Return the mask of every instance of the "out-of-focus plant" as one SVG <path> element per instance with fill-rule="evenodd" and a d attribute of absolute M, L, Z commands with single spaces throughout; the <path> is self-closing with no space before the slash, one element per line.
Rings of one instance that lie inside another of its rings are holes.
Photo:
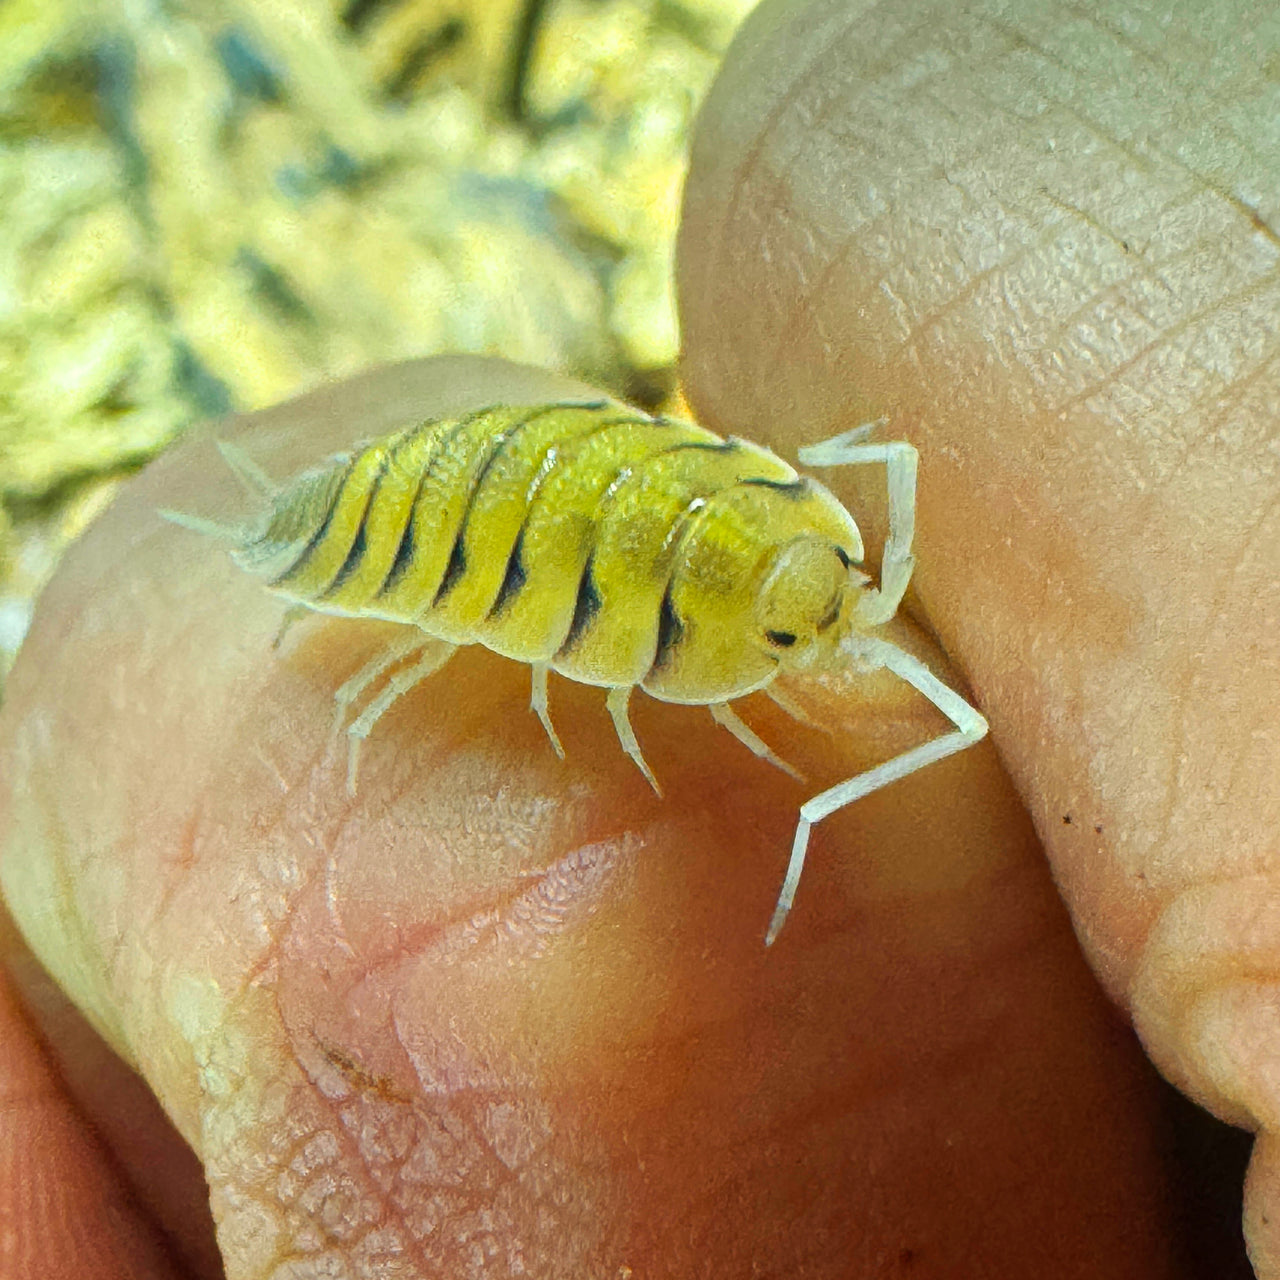
<path fill-rule="evenodd" d="M 677 343 L 670 260 L 688 131 L 700 97 L 750 0 L 277 0 L 156 6 L 77 0 L 10 0 L 0 11 L 0 471 L 0 671 L 16 647 L 32 597 L 65 543 L 102 502 L 101 482 L 140 464 L 197 418 L 256 407 L 375 362 L 447 350 L 493 352 L 574 372 L 651 404 L 672 394 Z"/>

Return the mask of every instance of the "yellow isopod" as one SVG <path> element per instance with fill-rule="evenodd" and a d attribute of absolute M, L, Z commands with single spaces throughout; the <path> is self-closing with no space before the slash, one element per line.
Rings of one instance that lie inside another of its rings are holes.
<path fill-rule="evenodd" d="M 864 795 L 983 738 L 987 721 L 918 660 L 872 632 L 893 618 L 911 576 L 917 454 L 907 442 L 866 443 L 876 422 L 799 451 L 801 462 L 814 467 L 881 462 L 887 467 L 889 527 L 878 586 L 861 571 L 862 541 L 854 519 L 828 490 L 761 446 L 605 400 L 486 408 L 455 419 L 427 421 L 339 454 L 279 486 L 230 445 L 219 446 L 231 467 L 265 500 L 262 513 L 243 527 L 229 528 L 180 513 L 162 513 L 177 523 L 234 540 L 233 559 L 300 611 L 389 619 L 413 628 L 335 693 L 339 720 L 380 674 L 417 654 L 349 725 L 349 787 L 354 790 L 359 745 L 391 703 L 445 662 L 459 645 L 476 643 L 532 666 L 532 705 L 558 754 L 564 756 L 547 709 L 548 672 L 609 689 L 607 705 L 623 748 L 658 790 L 629 722 L 628 701 L 636 686 L 662 701 L 708 705 L 715 719 L 757 755 L 792 773 L 730 708 L 730 700 L 768 687 L 780 671 L 843 662 L 865 671 L 888 668 L 926 695 L 957 728 L 825 791 L 802 805 L 787 874 L 765 939 L 772 944 L 794 900 L 812 825 Z"/>

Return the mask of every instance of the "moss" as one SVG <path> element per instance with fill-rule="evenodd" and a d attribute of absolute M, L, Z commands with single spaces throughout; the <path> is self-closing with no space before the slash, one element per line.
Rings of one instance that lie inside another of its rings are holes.
<path fill-rule="evenodd" d="M 256 408 L 379 361 L 456 349 L 503 354 L 585 376 L 621 394 L 670 392 L 678 343 L 671 285 L 672 246 L 691 115 L 748 0 L 348 0 L 345 6 L 277 0 L 188 11 L 85 5 L 71 0 L 13 0 L 0 24 L 19 25 L 0 49 L 0 219 L 0 500 L 11 514 L 0 526 L 0 556 L 12 560 L 29 535 L 31 504 L 72 491 L 75 480 L 135 466 L 205 415 Z M 12 567 L 0 587 L 15 590 Z"/>

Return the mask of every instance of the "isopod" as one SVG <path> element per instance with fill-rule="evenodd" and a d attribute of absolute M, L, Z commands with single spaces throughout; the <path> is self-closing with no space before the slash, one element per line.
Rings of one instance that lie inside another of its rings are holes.
<path fill-rule="evenodd" d="M 798 459 L 809 467 L 885 463 L 889 527 L 877 584 L 862 571 L 863 542 L 853 517 L 827 489 L 760 445 L 603 399 L 525 406 L 497 405 L 454 418 L 422 422 L 329 458 L 279 485 L 236 449 L 220 445 L 227 462 L 262 500 L 261 514 L 240 526 L 226 527 L 184 513 L 162 512 L 177 523 L 233 541 L 232 558 L 299 611 L 377 618 L 409 624 L 404 634 L 335 693 L 339 722 L 378 676 L 405 662 L 349 726 L 348 786 L 354 790 L 359 746 L 393 701 L 444 664 L 458 646 L 476 643 L 532 666 L 532 705 L 558 755 L 564 755 L 548 711 L 548 672 L 608 689 L 606 703 L 622 747 L 658 791 L 629 721 L 629 698 L 637 686 L 661 701 L 707 705 L 716 720 L 759 757 L 792 772 L 732 710 L 730 701 L 770 686 L 780 671 L 846 663 L 859 670 L 889 669 L 929 699 L 956 728 L 824 791 L 802 804 L 786 876 L 764 940 L 772 945 L 794 901 L 813 824 L 869 793 L 980 740 L 988 730 L 983 716 L 914 657 L 875 633 L 895 615 L 912 574 L 917 452 L 906 441 L 868 442 L 874 422 L 800 450 Z"/>

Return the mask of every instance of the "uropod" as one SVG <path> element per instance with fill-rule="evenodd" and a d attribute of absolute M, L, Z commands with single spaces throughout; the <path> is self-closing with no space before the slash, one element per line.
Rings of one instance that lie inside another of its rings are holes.
<path fill-rule="evenodd" d="M 917 688 L 956 728 L 822 792 L 802 804 L 787 872 L 765 939 L 772 944 L 795 898 L 812 825 L 861 797 L 981 739 L 988 730 L 983 716 L 910 654 L 875 633 L 894 616 L 911 577 L 917 453 L 906 441 L 870 442 L 875 422 L 798 451 L 807 467 L 884 463 L 887 473 L 889 526 L 877 584 L 860 570 L 864 547 L 856 522 L 831 492 L 762 446 L 604 399 L 523 406 L 496 405 L 454 418 L 428 420 L 332 456 L 278 485 L 237 449 L 221 443 L 222 456 L 262 503 L 258 514 L 234 527 L 167 510 L 166 519 L 231 541 L 234 561 L 291 604 L 288 618 L 314 612 L 404 622 L 406 632 L 335 693 L 338 724 L 376 679 L 396 667 L 385 686 L 349 724 L 348 787 L 354 790 L 360 745 L 394 701 L 444 664 L 458 646 L 476 643 L 532 666 L 532 705 L 558 755 L 564 755 L 548 711 L 548 672 L 607 689 L 607 706 L 623 748 L 658 791 L 630 723 L 627 705 L 637 686 L 661 701 L 707 705 L 715 719 L 756 755 L 793 773 L 731 709 L 730 701 L 761 689 L 787 707 L 770 687 L 780 672 L 844 665 L 863 671 L 887 669 Z"/>

